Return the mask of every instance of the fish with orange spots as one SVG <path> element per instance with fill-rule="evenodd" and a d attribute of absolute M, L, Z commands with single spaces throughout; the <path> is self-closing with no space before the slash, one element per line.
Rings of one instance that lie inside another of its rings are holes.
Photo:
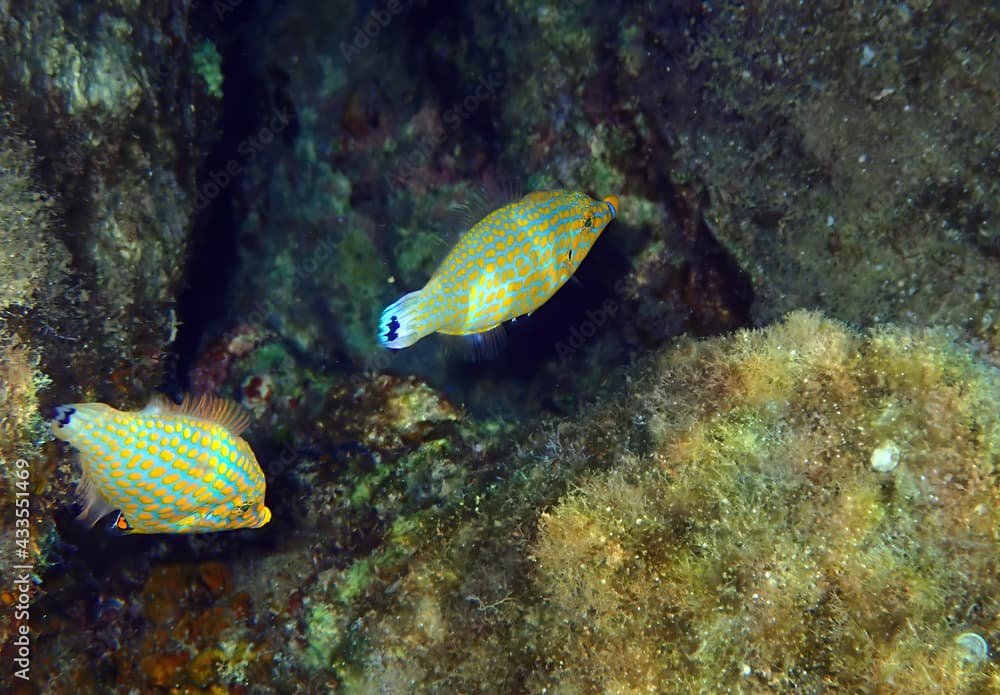
<path fill-rule="evenodd" d="M 472 337 L 479 352 L 488 356 L 496 352 L 503 322 L 531 313 L 551 298 L 575 272 L 607 225 L 616 217 L 619 203 L 614 195 L 598 201 L 583 193 L 568 191 L 542 191 L 531 193 L 490 213 L 468 230 L 450 252 L 423 288 L 403 296 L 383 310 L 379 324 L 379 341 L 382 346 L 395 349 L 406 348 L 431 333 Z"/>
<path fill-rule="evenodd" d="M 271 511 L 264 505 L 265 477 L 251 448 L 241 435 L 249 423 L 249 414 L 233 401 L 205 395 L 196 399 L 188 397 L 179 406 L 158 395 L 142 410 L 125 412 L 102 403 L 84 403 L 58 406 L 50 425 L 55 436 L 78 449 L 82 475 L 77 491 L 83 508 L 78 518 L 92 526 L 109 513 L 118 510 L 112 529 L 125 533 L 201 533 L 263 526 L 271 519 Z"/>

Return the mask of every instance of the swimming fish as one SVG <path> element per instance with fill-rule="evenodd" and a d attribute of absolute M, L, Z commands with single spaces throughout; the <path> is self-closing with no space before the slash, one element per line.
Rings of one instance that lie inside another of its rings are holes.
<path fill-rule="evenodd" d="M 541 191 L 531 193 L 487 215 L 464 234 L 422 289 L 406 294 L 383 310 L 379 324 L 379 341 L 383 347 L 398 349 L 408 347 L 427 335 L 436 332 L 450 335 L 473 336 L 487 354 L 495 351 L 496 330 L 503 322 L 532 312 L 545 303 L 573 275 L 607 224 L 616 217 L 619 203 L 615 195 L 597 201 L 582 193 L 569 191 Z"/>
<path fill-rule="evenodd" d="M 84 507 L 78 518 L 92 526 L 111 511 L 119 511 L 112 528 L 123 533 L 198 533 L 265 526 L 271 518 L 271 511 L 264 505 L 265 477 L 249 444 L 240 435 L 249 423 L 249 415 L 237 403 L 205 394 L 197 399 L 188 397 L 179 405 L 156 395 L 142 411 L 124 412 L 102 403 L 82 403 L 58 406 L 50 425 L 54 435 L 79 450 L 82 476 L 76 492 Z"/>

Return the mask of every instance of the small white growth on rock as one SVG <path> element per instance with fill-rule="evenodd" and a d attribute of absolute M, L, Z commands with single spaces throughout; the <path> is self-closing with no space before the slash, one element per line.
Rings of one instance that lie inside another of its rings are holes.
<path fill-rule="evenodd" d="M 894 469 L 898 466 L 900 457 L 900 451 L 898 446 L 894 443 L 890 441 L 881 443 L 872 453 L 870 460 L 873 470 L 880 472 L 888 472 Z"/>
<path fill-rule="evenodd" d="M 985 662 L 989 657 L 989 650 L 988 645 L 984 638 L 978 634 L 973 632 L 968 632 L 960 635 L 955 639 L 956 646 L 960 649 L 962 661 L 969 665 L 979 665 Z"/>

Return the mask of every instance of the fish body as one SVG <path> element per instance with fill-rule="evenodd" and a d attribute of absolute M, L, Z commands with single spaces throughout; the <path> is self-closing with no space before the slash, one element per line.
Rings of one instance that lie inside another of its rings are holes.
<path fill-rule="evenodd" d="M 113 526 L 123 533 L 198 533 L 264 526 L 271 519 L 271 511 L 264 505 L 265 477 L 251 448 L 240 435 L 250 420 L 245 411 L 234 402 L 205 395 L 196 400 L 188 398 L 180 406 L 157 396 L 143 410 L 126 412 L 102 403 L 83 403 L 59 406 L 50 425 L 55 436 L 78 449 L 82 475 L 77 491 L 84 508 L 79 518 L 92 525 L 114 509 L 120 512 Z"/>
<path fill-rule="evenodd" d="M 612 195 L 598 202 L 583 193 L 568 191 L 542 191 L 531 193 L 489 214 L 468 230 L 450 252 L 423 288 L 405 295 L 384 309 L 380 319 L 379 340 L 384 347 L 396 349 L 408 347 L 427 335 L 436 332 L 450 335 L 473 336 L 489 332 L 508 320 L 530 313 L 546 302 L 575 272 L 605 227 L 617 215 L 618 199 Z"/>

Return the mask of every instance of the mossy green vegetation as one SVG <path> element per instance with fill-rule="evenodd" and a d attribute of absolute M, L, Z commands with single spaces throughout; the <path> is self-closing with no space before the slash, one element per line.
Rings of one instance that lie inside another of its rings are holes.
<path fill-rule="evenodd" d="M 206 39 L 199 44 L 192 54 L 192 61 L 194 70 L 201 78 L 208 93 L 216 99 L 221 99 L 223 95 L 222 89 L 224 78 L 222 70 L 222 59 L 213 42 Z"/>
<path fill-rule="evenodd" d="M 59 303 L 68 254 L 63 244 L 54 234 L 54 204 L 36 180 L 36 153 L 34 143 L 26 137 L 16 121 L 7 114 L 0 111 L 0 420 L 0 542 L 15 548 L 15 501 L 18 492 L 24 492 L 25 478 L 19 476 L 30 472 L 31 490 L 40 501 L 31 503 L 41 517 L 50 504 L 43 493 L 52 473 L 40 463 L 39 448 L 47 429 L 40 412 L 38 394 L 52 382 L 44 370 L 40 343 L 25 318 L 36 312 L 50 311 Z M 47 535 L 50 528 L 48 520 L 37 525 L 28 545 L 28 560 L 41 568 L 50 545 Z M 13 552 L 0 561 L 0 572 L 7 573 L 16 561 Z M 0 637 L 4 637 L 11 628 L 9 620 L 0 619 Z"/>
<path fill-rule="evenodd" d="M 517 473 L 485 496 L 474 512 L 428 529 L 424 544 L 408 549 L 405 573 L 394 573 L 378 609 L 366 608 L 364 628 L 350 639 L 367 683 L 419 682 L 421 691 L 475 690 L 488 681 L 515 692 L 976 692 L 1000 685 L 996 664 L 970 649 L 972 632 L 993 647 L 1000 632 L 997 557 L 1000 508 L 995 477 L 1000 453 L 1000 372 L 944 331 L 882 327 L 862 335 L 814 313 L 796 312 L 771 328 L 700 342 L 688 341 L 633 369 L 625 392 L 594 406 L 571 422 L 546 426 L 545 445 L 518 453 Z M 898 462 L 887 471 L 875 470 L 873 454 L 891 443 Z"/>
<path fill-rule="evenodd" d="M 16 337 L 6 335 L 0 328 L 0 461 L 5 464 L 4 475 L 10 474 L 12 467 L 11 460 L 18 457 L 35 456 L 35 446 L 44 438 L 45 423 L 38 410 L 38 391 L 48 386 L 51 380 L 39 369 L 40 357 Z"/>
<path fill-rule="evenodd" d="M 35 153 L 31 142 L 17 135 L 13 125 L 6 116 L 0 113 L 0 125 L 5 131 L 0 137 L 0 226 L 3 230 L 3 252 L 0 256 L 0 312 L 12 305 L 32 307 L 34 293 L 48 276 L 55 252 L 50 252 L 50 247 L 62 245 L 52 239 L 52 225 L 53 213 L 51 200 L 38 188 L 33 176 Z"/>

